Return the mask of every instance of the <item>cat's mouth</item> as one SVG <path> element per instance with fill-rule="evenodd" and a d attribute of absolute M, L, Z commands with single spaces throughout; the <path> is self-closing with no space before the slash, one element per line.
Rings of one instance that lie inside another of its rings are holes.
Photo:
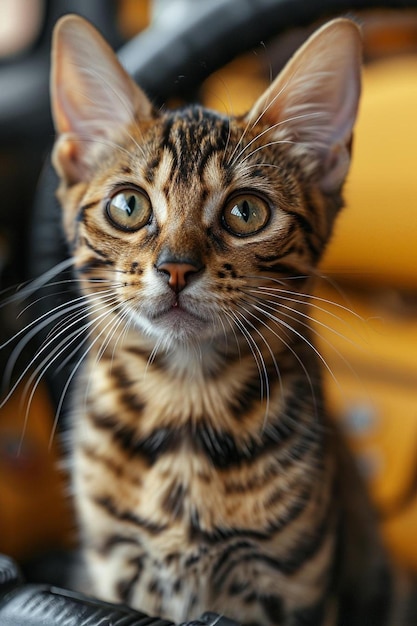
<path fill-rule="evenodd" d="M 138 326 L 142 330 L 149 336 L 169 342 L 170 340 L 186 343 L 200 343 L 212 338 L 219 333 L 216 322 L 217 317 L 212 304 L 200 296 L 181 293 L 176 294 L 172 293 L 159 294 L 155 292 L 148 297 L 143 298 L 134 316 Z"/>
<path fill-rule="evenodd" d="M 190 307 L 183 305 L 177 297 L 171 305 L 160 312 L 156 317 L 156 319 L 169 318 L 171 317 L 177 319 L 187 318 L 201 321 L 201 322 L 206 321 L 194 310 L 190 310 Z"/>
<path fill-rule="evenodd" d="M 183 303 L 177 295 L 169 304 L 159 309 L 153 311 L 149 318 L 154 330 L 172 334 L 183 340 L 190 339 L 194 340 L 200 336 L 205 334 L 209 325 L 207 320 L 196 308 L 189 303 Z"/>

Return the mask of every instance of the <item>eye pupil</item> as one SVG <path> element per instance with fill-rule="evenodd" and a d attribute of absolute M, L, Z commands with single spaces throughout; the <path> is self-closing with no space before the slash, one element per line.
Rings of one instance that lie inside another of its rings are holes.
<path fill-rule="evenodd" d="M 244 200 L 242 204 L 242 216 L 246 223 L 247 222 L 248 222 L 250 215 L 250 210 L 249 203 L 246 201 L 248 200 Z"/>
<path fill-rule="evenodd" d="M 131 195 L 128 200 L 127 204 L 128 210 L 127 212 L 129 216 L 131 216 L 136 206 L 136 201 L 135 196 Z"/>

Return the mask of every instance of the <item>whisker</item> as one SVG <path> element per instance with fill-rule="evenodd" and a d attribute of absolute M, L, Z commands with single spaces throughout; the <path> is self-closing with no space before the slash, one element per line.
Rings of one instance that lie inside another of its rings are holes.
<path fill-rule="evenodd" d="M 258 310 L 265 315 L 272 321 L 279 326 L 282 325 L 302 340 L 313 351 L 323 364 L 339 389 L 341 391 L 341 387 L 332 370 L 325 358 L 312 342 L 295 328 L 282 319 L 261 308 L 257 305 L 253 305 L 256 310 Z M 308 324 L 296 319 L 288 314 L 283 313 L 285 316 L 303 326 L 313 331 L 316 335 L 321 336 L 316 330 L 311 328 Z M 343 357 L 337 349 L 335 350 L 343 360 Z M 332 344 L 328 342 L 330 346 Z"/>
<path fill-rule="evenodd" d="M 291 140 L 275 140 L 262 145 L 258 147 L 253 150 L 242 159 L 239 163 L 241 165 L 250 158 L 254 156 L 255 154 L 264 149 L 275 145 L 281 145 L 286 144 L 293 145 L 300 144 L 300 142 L 296 142 Z"/>
<path fill-rule="evenodd" d="M 297 291 L 282 289 L 281 287 L 275 288 L 271 286 L 264 286 L 260 285 L 257 289 L 264 291 L 270 291 L 270 295 L 275 291 L 278 295 L 282 294 L 291 295 L 312 300 L 326 304 L 328 304 L 351 315 L 361 322 L 366 320 L 352 308 L 337 302 L 317 295 L 313 293 L 305 293 Z M 278 279 L 272 277 L 268 277 L 264 279 L 281 285 L 286 286 L 284 281 L 288 278 Z M 258 276 L 246 276 L 247 279 L 254 279 L 259 281 L 260 277 Z M 308 276 L 294 276 L 292 280 L 297 280 L 300 278 L 308 278 Z M 323 310 L 327 312 L 327 308 Z M 335 283 L 335 288 L 338 286 Z"/>
<path fill-rule="evenodd" d="M 52 268 L 43 273 L 42 275 L 35 279 L 24 283 L 16 288 L 9 288 L 12 289 L 16 289 L 14 294 L 4 299 L 0 304 L 0 308 L 5 306 L 13 302 L 26 299 L 28 297 L 39 289 L 47 284 L 49 280 L 64 270 L 69 268 L 75 263 L 75 259 L 69 258 L 59 263 Z"/>
<path fill-rule="evenodd" d="M 84 299 L 84 296 L 80 296 L 72 301 L 69 306 L 72 307 L 67 309 L 68 303 L 65 302 L 58 305 L 53 309 L 44 313 L 37 319 L 30 322 L 24 327 L 18 331 L 11 337 L 2 344 L 0 346 L 0 350 L 3 349 L 18 338 L 21 335 L 25 333 L 35 326 L 41 330 L 50 324 L 55 319 L 60 316 L 73 307 L 73 303 Z M 45 321 L 38 325 L 41 320 Z M 34 333 L 35 335 L 38 330 Z M 23 346 L 26 345 L 27 341 Z"/>
<path fill-rule="evenodd" d="M 55 291 L 31 300 L 24 308 L 19 311 L 18 317 L 22 316 L 33 307 L 45 300 L 58 297 L 59 296 L 64 296 L 68 294 L 68 290 L 64 290 L 60 291 Z M 75 279 L 68 279 L 59 281 L 55 281 L 46 285 L 48 289 L 56 286 L 74 284 L 81 284 L 86 282 L 86 280 L 74 278 Z M 123 286 L 123 283 L 113 283 L 107 279 L 90 278 L 92 279 L 88 279 L 89 284 L 96 285 L 103 284 L 116 289 Z M 99 293 L 104 293 L 103 291 Z"/>
<path fill-rule="evenodd" d="M 230 311 L 225 311 L 226 315 L 230 315 L 246 340 L 253 356 L 258 369 L 260 381 L 260 400 L 262 401 L 266 398 L 267 404 L 269 407 L 269 389 L 268 374 L 261 350 L 250 333 L 246 328 L 241 319 L 242 316 L 238 317 L 236 312 L 228 310 Z"/>
<path fill-rule="evenodd" d="M 353 376 L 359 380 L 357 373 L 349 362 L 339 350 L 334 345 L 334 344 L 321 333 L 312 325 L 301 320 L 293 316 L 288 313 L 282 312 L 283 316 L 294 321 L 298 324 L 306 328 L 312 332 L 336 354 L 347 368 L 353 375 Z M 322 324 L 326 329 L 333 332 L 342 339 L 359 348 L 356 343 L 340 333 L 324 324 Z M 275 323 L 279 323 L 282 321 L 278 317 L 273 315 L 266 311 L 263 312 Z M 339 384 L 328 367 L 328 370 L 337 384 L 340 391 L 341 389 Z M 289 309 L 298 315 L 302 313 L 292 308 Z M 309 318 L 315 323 L 319 322 L 313 318 Z M 295 332 L 295 328 L 291 327 L 293 332 Z M 317 349 L 316 354 L 319 352 Z"/>
<path fill-rule="evenodd" d="M 126 317 L 129 315 L 129 311 L 127 307 L 126 302 L 120 307 L 120 311 L 118 312 L 118 316 L 115 321 L 114 327 L 108 332 L 101 346 L 97 353 L 96 357 L 95 362 L 98 363 L 108 348 L 115 334 L 119 328 L 125 321 Z M 114 352 L 117 346 L 113 346 L 112 357 L 114 360 Z M 133 300 L 133 298 L 130 299 Z"/>
<path fill-rule="evenodd" d="M 318 411 L 316 393 L 311 376 L 300 357 L 291 345 L 283 338 L 282 334 L 279 334 L 270 327 L 265 324 L 258 316 L 254 316 L 257 321 L 264 325 L 268 327 L 269 332 L 279 340 L 291 353 L 296 359 L 304 373 L 309 384 L 310 389 L 312 393 L 312 397 L 314 402 L 314 405 L 316 416 Z M 283 395 L 282 379 L 278 370 L 277 372 L 280 377 L 280 382 L 281 394 Z M 249 315 L 254 315 L 251 311 L 246 310 Z M 268 318 L 267 312 L 265 312 Z M 275 363 L 275 357 L 274 360 Z"/>
<path fill-rule="evenodd" d="M 56 334 L 45 341 L 33 359 L 25 366 L 15 382 L 10 388 L 8 392 L 0 403 L 0 408 L 2 408 L 14 393 L 19 385 L 33 366 L 33 361 L 39 358 L 56 340 L 60 336 L 65 333 L 82 319 L 88 317 L 88 313 L 84 313 L 84 315 L 76 320 L 67 325 Z M 9 386 L 13 369 L 18 357 L 21 353 L 23 349 L 36 334 L 51 322 L 51 317 L 41 323 L 40 328 L 36 327 L 29 332 L 19 343 L 14 350 L 9 358 L 4 375 L 4 379 Z M 84 303 L 77 303 L 70 308 L 80 308 L 84 307 Z M 54 316 L 54 320 L 62 314 L 67 312 L 67 309 Z"/>
<path fill-rule="evenodd" d="M 90 338 L 96 331 L 96 329 L 103 319 L 112 314 L 112 311 L 106 311 L 93 321 L 93 323 L 88 334 L 77 348 L 77 352 L 83 344 L 88 344 L 86 349 L 73 367 L 61 393 L 55 414 L 55 416 L 51 431 L 48 445 L 48 449 L 51 449 L 56 431 L 59 419 L 67 392 L 72 381 L 84 360 L 110 324 L 115 323 L 115 319 L 111 319 L 93 340 L 92 342 L 88 343 Z M 83 330 L 83 335 L 85 332 L 85 327 Z"/>
<path fill-rule="evenodd" d="M 149 368 L 153 363 L 156 357 L 157 353 L 163 342 L 163 341 L 162 337 L 159 337 L 148 357 L 146 365 L 144 371 L 143 378 L 145 378 L 147 374 Z"/>
<path fill-rule="evenodd" d="M 236 161 L 234 157 L 237 151 L 241 145 L 245 137 L 249 130 L 253 128 L 255 124 L 251 125 L 250 127 L 251 122 L 250 118 L 246 124 L 244 129 L 231 154 L 226 162 L 226 165 L 229 166 Z"/>
<path fill-rule="evenodd" d="M 239 361 L 242 358 L 241 353 L 240 343 L 238 338 L 236 332 L 233 322 L 227 314 L 227 309 L 223 306 L 222 305 L 221 314 L 219 317 L 220 320 L 224 315 L 225 320 L 228 324 L 234 337 L 236 345 L 237 352 L 239 357 Z M 222 321 L 222 325 L 226 333 L 228 333 L 227 332 Z M 226 334 L 226 337 L 228 337 L 228 334 Z"/>
<path fill-rule="evenodd" d="M 95 136 L 87 134 L 77 134 L 76 137 L 71 138 L 71 141 L 83 143 L 83 142 L 94 143 L 108 147 L 119 151 L 125 154 L 130 158 L 132 155 L 130 151 L 122 146 L 109 139 L 106 139 L 103 137 L 98 138 Z"/>
<path fill-rule="evenodd" d="M 69 335 L 63 338 L 59 344 L 53 347 L 51 351 L 38 365 L 30 376 L 25 385 L 22 395 L 22 403 L 26 404 L 26 410 L 19 448 L 19 453 L 22 446 L 27 427 L 30 407 L 39 384 L 46 372 L 51 366 L 63 353 L 68 347 L 84 334 L 86 328 L 90 325 L 97 321 L 89 322 L 81 329 L 77 328 Z M 25 377 L 29 369 L 29 368 L 25 368 Z M 104 315 L 108 315 L 107 311 Z M 33 367 L 31 363 L 29 367 Z M 35 357 L 38 358 L 39 354 Z M 87 340 L 85 339 L 82 343 Z"/>
<path fill-rule="evenodd" d="M 266 346 L 269 353 L 273 362 L 275 370 L 278 376 L 281 393 L 282 397 L 284 393 L 281 373 L 278 366 L 275 355 L 272 350 L 269 344 L 258 328 L 253 324 L 248 320 L 250 319 L 245 318 L 247 323 L 258 335 Z M 240 303 L 238 307 L 251 317 L 252 317 L 257 321 L 263 324 L 262 320 L 257 316 L 255 315 Z"/>
<path fill-rule="evenodd" d="M 117 306 L 118 302 L 114 297 L 109 297 L 108 299 L 97 303 L 94 309 L 91 306 L 86 308 L 85 314 L 74 320 L 73 326 L 77 324 L 84 319 L 90 320 L 82 327 L 79 337 L 83 336 L 82 335 L 88 327 L 93 325 L 96 321 L 100 321 L 100 318 L 94 317 L 91 319 L 92 314 L 96 315 L 96 313 L 109 308 L 113 305 Z M 61 371 L 71 360 L 79 350 L 79 346 L 76 346 L 72 352 L 60 363 L 56 370 L 57 373 Z M 55 333 L 51 338 L 51 342 L 58 336 Z M 65 333 L 69 326 L 67 324 L 63 331 L 59 331 Z M 112 313 L 111 309 L 108 313 Z"/>
<path fill-rule="evenodd" d="M 254 121 L 252 120 L 250 114 L 247 119 L 248 120 L 243 132 L 236 145 L 235 148 L 230 157 L 227 164 L 230 165 L 233 159 L 233 163 L 235 163 L 237 159 L 234 156 L 242 143 L 248 131 L 253 129 L 260 121 L 265 114 L 273 104 L 282 94 L 285 90 L 287 86 L 289 81 L 284 84 L 282 88 L 277 92 L 273 98 L 267 105 Z M 272 91 L 268 92 L 272 94 Z"/>
<path fill-rule="evenodd" d="M 73 311 L 77 311 L 83 308 L 87 303 L 86 296 L 80 296 L 73 300 L 70 304 L 64 303 L 54 308 L 51 312 L 47 312 L 38 319 L 33 321 L 27 325 L 2 345 L 0 348 L 7 346 L 11 341 L 15 340 L 23 333 L 25 333 L 13 350 L 9 356 L 3 375 L 3 388 L 9 386 L 16 363 L 19 357 L 23 352 L 24 348 L 29 344 L 32 339 L 56 320 Z M 71 327 L 67 323 L 65 330 Z M 55 329 L 56 327 L 50 331 L 49 336 Z M 27 368 L 25 368 L 24 375 L 27 373 Z M 69 318 L 64 318 L 63 323 Z"/>
<path fill-rule="evenodd" d="M 225 348 L 226 354 L 228 351 L 228 334 L 221 315 L 215 317 L 213 312 L 212 317 L 212 323 L 213 327 L 215 324 L 215 320 L 218 320 L 222 326 L 223 334 L 225 342 Z"/>
<path fill-rule="evenodd" d="M 114 320 L 113 328 L 110 328 L 100 348 L 97 353 L 95 361 L 97 365 L 107 349 L 110 342 L 114 336 L 118 329 L 129 316 L 129 311 L 126 303 L 120 304 L 119 315 Z M 84 405 L 86 411 L 86 407 L 91 383 L 93 377 L 94 367 L 89 367 L 89 374 L 87 382 L 85 386 L 84 399 Z M 128 324 L 125 325 L 116 341 L 112 351 L 112 366 L 115 356 L 115 352 L 117 344 L 127 329 Z M 71 356 L 71 359 L 78 351 L 79 353 L 80 346 L 79 345 Z M 94 331 L 94 327 L 89 334 L 90 337 Z M 130 298 L 131 301 L 134 298 Z M 102 330 L 106 331 L 106 328 Z"/>
<path fill-rule="evenodd" d="M 228 119 L 228 133 L 226 141 L 223 152 L 223 155 L 221 161 L 222 166 L 223 166 L 227 163 L 226 160 L 226 155 L 229 147 L 231 136 L 231 128 L 230 119 Z"/>
<path fill-rule="evenodd" d="M 288 305 L 283 304 L 282 300 L 310 307 L 325 313 L 334 319 L 346 325 L 350 330 L 353 327 L 348 323 L 346 319 L 312 302 L 304 301 L 288 296 L 283 296 L 279 293 L 268 293 L 267 291 L 263 291 L 262 295 L 269 295 L 275 297 L 277 300 L 266 300 L 262 299 L 262 303 L 270 305 L 271 310 L 276 310 L 276 307 L 280 307 L 290 311 L 294 312 L 310 321 L 319 325 L 342 338 L 353 345 L 359 347 L 357 343 L 342 334 L 335 329 L 321 321 Z M 248 295 L 251 293 L 259 293 L 256 289 L 244 290 Z"/>
<path fill-rule="evenodd" d="M 279 170 L 282 170 L 282 168 L 276 164 L 263 162 L 256 162 L 251 164 L 247 164 L 244 168 L 249 169 L 253 168 L 253 169 L 261 167 L 264 168 L 271 168 Z"/>

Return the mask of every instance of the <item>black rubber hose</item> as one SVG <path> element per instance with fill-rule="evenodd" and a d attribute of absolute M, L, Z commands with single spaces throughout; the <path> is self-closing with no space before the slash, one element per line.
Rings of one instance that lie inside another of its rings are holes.
<path fill-rule="evenodd" d="M 0 626 L 101 626 L 106 623 L 115 626 L 173 626 L 173 622 L 166 621 L 159 618 L 151 618 L 144 614 L 125 607 L 102 602 L 84 595 L 51 586 L 30 584 L 15 588 L 0 598 Z"/>
<path fill-rule="evenodd" d="M 323 17 L 374 8 L 417 8 L 417 0 L 238 0 L 211 0 L 207 2 L 194 2 L 193 9 L 173 30 L 171 16 L 168 12 L 147 29 L 122 47 L 119 53 L 120 60 L 128 71 L 149 95 L 162 102 L 169 97 L 186 94 L 191 91 L 213 72 L 240 54 L 257 47 L 260 43 L 277 36 L 288 28 L 307 25 Z"/>

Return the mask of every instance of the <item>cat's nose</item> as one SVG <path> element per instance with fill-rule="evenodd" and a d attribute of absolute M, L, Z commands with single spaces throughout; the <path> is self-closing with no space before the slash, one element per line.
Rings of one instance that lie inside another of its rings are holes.
<path fill-rule="evenodd" d="M 200 271 L 201 267 L 195 265 L 187 262 L 164 262 L 156 266 L 157 270 L 169 276 L 168 283 L 171 289 L 177 293 L 184 289 L 190 276 Z"/>

